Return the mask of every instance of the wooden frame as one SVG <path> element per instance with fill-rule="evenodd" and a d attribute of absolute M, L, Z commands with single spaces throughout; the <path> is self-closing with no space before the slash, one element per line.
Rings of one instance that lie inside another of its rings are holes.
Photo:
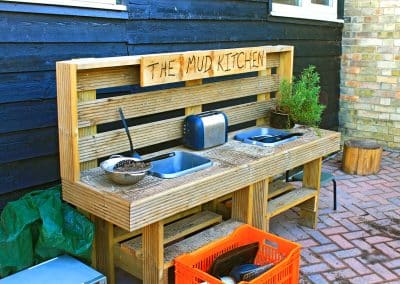
<path fill-rule="evenodd" d="M 213 167 L 189 175 L 170 180 L 163 180 L 148 176 L 140 183 L 130 186 L 118 186 L 111 183 L 97 167 L 97 159 L 129 150 L 129 144 L 122 128 L 97 134 L 98 125 L 118 121 L 117 107 L 123 107 L 126 118 L 151 115 L 172 110 L 180 110 L 182 115 L 130 127 L 136 148 L 148 146 L 182 137 L 182 123 L 185 115 L 201 112 L 205 104 L 240 98 L 252 97 L 253 101 L 221 108 L 227 114 L 230 125 L 253 121 L 260 125 L 264 123 L 269 111 L 274 105 L 274 99 L 270 99 L 270 93 L 278 91 L 279 82 L 284 78 L 291 80 L 293 68 L 293 46 L 260 46 L 267 54 L 266 70 L 258 71 L 254 76 L 204 84 L 202 79 L 186 81 L 183 87 L 101 99 L 96 98 L 97 89 L 138 84 L 141 56 L 94 59 L 78 59 L 57 63 L 57 80 L 60 156 L 61 175 L 63 188 L 63 199 L 94 215 L 97 224 L 96 241 L 96 263 L 98 268 L 109 277 L 109 281 L 113 283 L 115 243 L 137 234 L 139 229 L 143 234 L 143 283 L 160 283 L 163 279 L 163 224 L 165 219 L 203 205 L 227 194 L 233 193 L 232 218 L 267 230 L 269 219 L 277 214 L 297 205 L 301 205 L 304 223 L 313 227 L 317 219 L 319 180 L 321 157 L 339 150 L 340 134 L 332 131 L 320 130 L 318 136 L 309 131 L 300 139 L 272 149 L 264 149 L 232 141 L 220 147 L 199 152 L 214 161 Z M 289 195 L 268 201 L 268 178 L 300 165 L 305 165 L 305 187 L 291 191 Z M 126 232 L 117 235 L 116 225 Z"/>

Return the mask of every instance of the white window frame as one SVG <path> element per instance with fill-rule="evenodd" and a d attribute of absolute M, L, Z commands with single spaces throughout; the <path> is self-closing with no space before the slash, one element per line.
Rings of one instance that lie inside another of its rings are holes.
<path fill-rule="evenodd" d="M 343 22 L 343 20 L 337 18 L 337 10 L 338 0 L 330 0 L 330 6 L 319 4 L 315 4 L 311 3 L 311 0 L 300 0 L 300 6 L 277 3 L 272 2 L 272 8 L 271 15 L 275 16 L 306 19 L 326 21 L 339 22 Z"/>
<path fill-rule="evenodd" d="M 90 8 L 110 10 L 125 11 L 127 10 L 125 5 L 116 4 L 116 0 L 0 0 L 0 1 L 31 4 L 53 5 L 60 6 L 77 7 Z"/>

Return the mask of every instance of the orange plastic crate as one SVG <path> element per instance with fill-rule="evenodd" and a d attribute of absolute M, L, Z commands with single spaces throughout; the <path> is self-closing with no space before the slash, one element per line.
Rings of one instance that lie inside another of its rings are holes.
<path fill-rule="evenodd" d="M 255 260 L 256 264 L 261 265 L 273 262 L 277 264 L 273 268 L 249 282 L 243 281 L 239 283 L 265 284 L 298 283 L 299 279 L 300 251 L 300 245 L 277 236 L 260 230 L 248 225 L 243 225 L 238 228 L 229 236 L 222 238 L 203 247 L 194 252 L 180 256 L 175 259 L 175 283 L 180 284 L 199 283 L 206 282 L 210 284 L 223 284 L 223 282 L 207 273 L 215 258 L 224 253 L 234 248 L 259 241 L 259 250 Z"/>

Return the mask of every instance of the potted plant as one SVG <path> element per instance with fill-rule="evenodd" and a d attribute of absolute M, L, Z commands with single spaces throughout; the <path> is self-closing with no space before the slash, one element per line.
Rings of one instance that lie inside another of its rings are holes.
<path fill-rule="evenodd" d="M 298 78 L 294 78 L 293 83 L 283 79 L 279 88 L 280 96 L 277 100 L 277 103 L 275 111 L 271 112 L 270 121 L 270 125 L 275 128 L 291 128 L 295 123 L 315 127 L 319 125 L 325 106 L 319 103 L 320 85 L 320 78 L 315 66 L 311 65 L 304 70 Z"/>

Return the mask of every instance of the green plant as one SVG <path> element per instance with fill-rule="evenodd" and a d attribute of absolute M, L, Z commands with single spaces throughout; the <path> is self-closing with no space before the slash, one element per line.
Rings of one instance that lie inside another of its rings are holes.
<path fill-rule="evenodd" d="M 279 87 L 280 95 L 277 101 L 277 111 L 287 113 L 292 121 L 295 123 L 311 126 L 318 126 L 321 120 L 322 114 L 325 108 L 325 106 L 319 103 L 320 85 L 320 78 L 315 66 L 311 65 L 304 70 L 298 78 L 294 78 L 293 83 L 283 79 Z"/>

